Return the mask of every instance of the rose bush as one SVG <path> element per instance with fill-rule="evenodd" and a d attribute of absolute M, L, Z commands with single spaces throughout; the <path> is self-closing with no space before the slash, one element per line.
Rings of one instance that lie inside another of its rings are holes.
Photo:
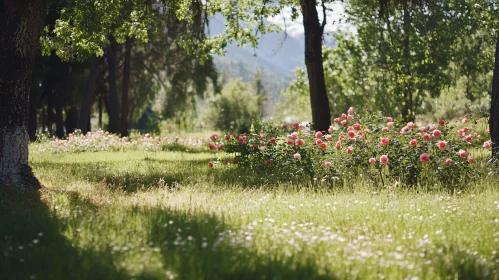
<path fill-rule="evenodd" d="M 277 178 L 305 178 L 334 185 L 339 183 L 344 184 L 360 176 L 365 176 L 375 184 L 385 184 L 387 180 L 407 186 L 441 184 L 447 186 L 458 186 L 470 180 L 479 174 L 479 168 L 485 161 L 476 161 L 472 153 L 480 154 L 480 149 L 490 149 L 490 141 L 482 141 L 487 135 L 479 135 L 472 126 L 458 128 L 441 119 L 437 124 L 418 126 L 412 122 L 406 123 L 376 114 L 366 113 L 363 117 L 350 108 L 347 113 L 334 119 L 334 124 L 328 131 L 316 132 L 311 131 L 309 125 L 296 123 L 289 126 L 263 125 L 254 126 L 248 134 L 235 134 L 231 132 L 224 135 L 213 135 L 210 140 L 211 144 L 232 155 L 241 168 L 263 171 Z M 467 119 L 461 124 L 469 124 Z"/>
<path fill-rule="evenodd" d="M 148 134 L 134 134 L 129 137 L 122 137 L 100 130 L 83 134 L 78 130 L 74 133 L 69 134 L 66 139 L 50 138 L 41 135 L 38 142 L 35 144 L 37 149 L 41 152 L 62 153 L 94 152 L 103 151 L 116 151 L 131 150 L 154 151 L 168 150 L 171 151 L 206 151 L 206 140 L 202 139 L 185 139 L 177 136 L 173 137 L 164 137 Z"/>

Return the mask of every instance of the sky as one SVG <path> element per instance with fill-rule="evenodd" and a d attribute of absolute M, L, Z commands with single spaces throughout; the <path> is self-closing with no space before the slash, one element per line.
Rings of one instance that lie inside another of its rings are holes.
<path fill-rule="evenodd" d="M 326 13 L 327 16 L 326 19 L 325 33 L 330 33 L 338 30 L 347 31 L 353 31 L 353 27 L 347 23 L 345 23 L 345 13 L 344 8 L 342 3 L 331 3 L 327 5 L 328 10 Z M 281 26 L 281 28 L 285 28 L 288 36 L 295 38 L 300 38 L 303 36 L 304 32 L 302 21 L 303 21 L 301 13 L 298 18 L 294 20 L 291 19 L 291 8 L 289 7 L 282 10 L 280 16 L 267 18 L 267 20 L 272 23 Z M 322 21 L 323 10 L 322 7 L 318 6 L 317 9 L 319 15 L 319 19 Z"/>

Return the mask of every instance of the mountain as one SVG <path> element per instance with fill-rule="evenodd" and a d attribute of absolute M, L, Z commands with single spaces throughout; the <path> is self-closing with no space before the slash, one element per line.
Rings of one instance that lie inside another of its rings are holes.
<path fill-rule="evenodd" d="M 271 33 L 263 36 L 260 40 L 257 48 L 245 47 L 239 47 L 234 43 L 227 46 L 225 56 L 215 55 L 214 59 L 217 70 L 221 73 L 225 80 L 239 78 L 245 82 L 254 82 L 257 73 L 260 72 L 264 89 L 269 99 L 269 103 L 267 107 L 266 113 L 270 113 L 271 109 L 279 97 L 281 92 L 286 89 L 293 78 L 293 70 L 299 67 L 304 67 L 304 49 L 303 36 L 299 37 L 293 37 L 287 36 L 283 33 Z M 210 20 L 210 26 L 209 30 L 210 34 L 218 34 L 224 30 L 223 18 L 217 17 Z"/>

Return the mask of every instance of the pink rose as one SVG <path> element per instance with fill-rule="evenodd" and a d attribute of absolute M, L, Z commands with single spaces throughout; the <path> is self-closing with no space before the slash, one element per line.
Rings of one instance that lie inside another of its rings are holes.
<path fill-rule="evenodd" d="M 339 141 L 337 141 L 335 145 L 336 149 L 339 150 L 341 149 L 341 142 Z"/>
<path fill-rule="evenodd" d="M 370 164 L 375 164 L 376 160 L 375 158 L 370 158 L 369 161 Z"/>
<path fill-rule="evenodd" d="M 463 158 L 466 157 L 467 153 L 465 150 L 461 149 L 458 151 L 458 155 Z"/>
<path fill-rule="evenodd" d="M 438 122 L 440 126 L 445 126 L 446 122 L 443 120 L 439 120 L 439 122 Z"/>
<path fill-rule="evenodd" d="M 386 165 L 388 162 L 388 156 L 386 155 L 382 155 L 380 158 L 379 162 L 383 165 Z"/>
<path fill-rule="evenodd" d="M 483 148 L 486 149 L 490 149 L 491 146 L 491 142 L 489 141 L 487 141 L 483 143 Z"/>
<path fill-rule="evenodd" d="M 323 132 L 317 131 L 315 135 L 316 138 L 322 138 L 323 134 L 321 133 Z"/>
<path fill-rule="evenodd" d="M 393 121 L 392 117 L 387 117 L 387 121 L 389 122 L 393 122 Z"/>
<path fill-rule="evenodd" d="M 446 149 L 447 143 L 446 141 L 440 141 L 437 143 L 437 147 L 438 146 L 440 150 L 442 150 Z"/>
<path fill-rule="evenodd" d="M 413 139 L 408 143 L 412 146 L 416 146 L 417 144 L 417 140 L 416 139 Z"/>
<path fill-rule="evenodd" d="M 382 145 L 387 146 L 389 143 L 389 138 L 382 137 L 381 139 L 380 137 L 380 141 Z"/>
<path fill-rule="evenodd" d="M 383 127 L 382 130 L 382 132 L 387 132 L 388 131 L 388 127 Z"/>
<path fill-rule="evenodd" d="M 322 164 L 326 167 L 331 167 L 331 162 L 327 161 Z"/>
<path fill-rule="evenodd" d="M 424 153 L 420 155 L 420 161 L 424 162 L 428 162 L 430 158 L 429 159 L 429 155 L 425 153 Z"/>
<path fill-rule="evenodd" d="M 429 141 L 431 137 L 430 134 L 426 133 L 423 135 L 423 139 L 426 141 Z"/>
<path fill-rule="evenodd" d="M 294 158 L 297 159 L 301 159 L 301 155 L 299 153 L 295 153 L 297 154 L 294 154 Z"/>
<path fill-rule="evenodd" d="M 276 140 L 275 137 L 272 137 L 270 140 L 271 143 L 275 143 Z"/>
<path fill-rule="evenodd" d="M 302 139 L 298 139 L 296 142 L 296 144 L 300 146 L 304 144 L 304 140 Z"/>
<path fill-rule="evenodd" d="M 353 151 L 353 147 L 351 146 L 350 145 L 347 149 L 347 154 L 351 154 Z"/>
<path fill-rule="evenodd" d="M 465 118 L 463 118 L 461 122 L 464 124 L 468 122 L 468 120 L 465 116 Z"/>
<path fill-rule="evenodd" d="M 349 130 L 348 135 L 350 138 L 355 138 L 356 134 L 354 131 L 350 131 Z"/>
<path fill-rule="evenodd" d="M 387 125 L 387 127 L 391 128 L 392 126 L 393 128 L 394 123 L 392 122 L 388 122 Z"/>
<path fill-rule="evenodd" d="M 324 139 L 328 141 L 332 140 L 332 136 L 331 135 L 327 135 L 323 138 L 326 138 Z"/>
<path fill-rule="evenodd" d="M 407 125 L 407 127 L 409 127 L 411 129 L 415 127 L 415 124 L 413 122 L 409 122 Z"/>
<path fill-rule="evenodd" d="M 332 126 L 330 126 L 328 130 L 328 134 L 329 132 L 330 134 L 334 132 L 334 127 Z"/>
<path fill-rule="evenodd" d="M 214 165 L 215 164 L 211 161 L 209 161 L 208 165 L 211 169 Z"/>
<path fill-rule="evenodd" d="M 448 165 L 452 163 L 452 159 L 448 159 L 450 158 L 446 159 L 445 164 Z"/>
<path fill-rule="evenodd" d="M 355 123 L 353 126 L 354 129 L 356 130 L 360 130 L 361 126 L 359 123 Z"/>
<path fill-rule="evenodd" d="M 321 149 L 325 150 L 327 147 L 327 143 L 324 142 L 319 145 Z"/>
<path fill-rule="evenodd" d="M 433 132 L 433 136 L 437 138 L 439 138 L 441 136 L 441 132 L 438 130 L 434 130 Z"/>
<path fill-rule="evenodd" d="M 347 118 L 348 122 L 349 121 L 353 119 L 353 116 L 352 115 L 348 115 Z"/>
<path fill-rule="evenodd" d="M 336 123 L 340 123 L 340 118 L 335 118 L 334 121 Z"/>
<path fill-rule="evenodd" d="M 320 139 L 317 139 L 315 142 L 316 145 L 320 145 L 324 142 Z"/>
<path fill-rule="evenodd" d="M 343 113 L 341 116 L 342 121 L 343 120 L 346 120 L 347 119 L 347 115 Z"/>
<path fill-rule="evenodd" d="M 341 123 L 341 125 L 344 125 L 348 122 L 346 120 L 342 120 Z"/>
<path fill-rule="evenodd" d="M 468 156 L 468 160 L 467 158 L 468 163 L 470 163 L 470 164 L 474 163 L 474 158 L 472 156 Z"/>
<path fill-rule="evenodd" d="M 354 110 L 353 107 L 350 107 L 347 112 L 349 116 L 350 115 L 353 115 Z"/>

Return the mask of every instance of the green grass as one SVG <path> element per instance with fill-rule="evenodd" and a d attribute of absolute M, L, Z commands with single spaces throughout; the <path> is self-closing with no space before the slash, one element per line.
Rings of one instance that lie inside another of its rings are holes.
<path fill-rule="evenodd" d="M 39 193 L 18 194 L 8 190 L 0 190 L 0 279 L 320 279 L 417 279 L 499 279 L 499 191 L 496 178 L 486 178 L 470 186 L 464 186 L 461 193 L 406 191 L 393 187 L 376 190 L 366 187 L 361 180 L 341 189 L 310 188 L 296 183 L 270 184 L 272 180 L 229 167 L 209 169 L 206 163 L 215 156 L 209 153 L 141 152 L 110 152 L 50 155 L 34 152 L 29 157 L 35 173 L 50 190 Z"/>

